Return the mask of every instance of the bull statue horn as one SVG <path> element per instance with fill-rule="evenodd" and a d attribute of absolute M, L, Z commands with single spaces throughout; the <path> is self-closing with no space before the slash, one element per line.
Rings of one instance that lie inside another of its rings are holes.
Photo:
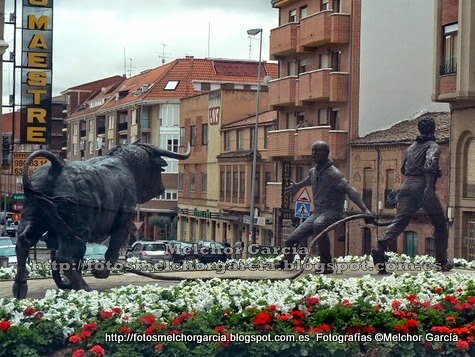
<path fill-rule="evenodd" d="M 188 147 L 186 152 L 182 154 L 178 153 L 177 153 L 163 149 L 158 148 L 154 150 L 158 155 L 176 159 L 181 160 L 186 160 L 191 154 L 191 148 L 190 143 L 188 143 Z"/>

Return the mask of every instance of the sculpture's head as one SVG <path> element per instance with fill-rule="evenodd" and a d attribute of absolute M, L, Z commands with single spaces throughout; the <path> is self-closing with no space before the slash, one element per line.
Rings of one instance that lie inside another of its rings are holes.
<path fill-rule="evenodd" d="M 327 160 L 329 155 L 330 150 L 328 145 L 326 142 L 322 141 L 316 141 L 312 146 L 312 157 L 315 163 L 323 162 Z"/>
<path fill-rule="evenodd" d="M 418 120 L 418 126 L 419 132 L 423 135 L 433 135 L 435 132 L 435 120 L 430 116 L 425 116 Z"/>

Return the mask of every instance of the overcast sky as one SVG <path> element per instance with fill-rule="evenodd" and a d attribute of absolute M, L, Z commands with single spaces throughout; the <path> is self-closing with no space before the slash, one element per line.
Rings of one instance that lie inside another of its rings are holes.
<path fill-rule="evenodd" d="M 53 95 L 73 86 L 113 75 L 122 75 L 124 71 L 124 49 L 128 77 L 131 63 L 132 75 L 149 68 L 154 68 L 161 64 L 161 57 L 164 51 L 167 62 L 190 54 L 200 59 L 208 56 L 208 28 L 210 27 L 210 38 L 209 57 L 220 58 L 249 59 L 249 43 L 252 42 L 251 59 L 257 60 L 259 53 L 259 40 L 249 40 L 246 31 L 251 28 L 263 27 L 262 60 L 268 60 L 270 30 L 278 26 L 278 10 L 272 8 L 270 0 L 137 0 L 55 0 L 54 9 L 53 48 Z M 5 65 L 4 72 L 4 98 L 11 89 L 11 70 Z M 6 25 L 5 39 L 13 48 L 13 36 Z M 6 13 L 12 12 L 13 0 L 6 0 Z M 16 42 L 20 45 L 20 37 Z"/>

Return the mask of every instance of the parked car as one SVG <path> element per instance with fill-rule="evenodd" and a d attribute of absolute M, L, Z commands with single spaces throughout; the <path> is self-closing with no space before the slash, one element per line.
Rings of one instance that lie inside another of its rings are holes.
<path fill-rule="evenodd" d="M 7 246 L 15 245 L 11 237 L 7 236 L 0 236 L 0 247 Z"/>
<path fill-rule="evenodd" d="M 196 245 L 196 243 L 181 241 L 176 240 L 170 242 L 177 248 L 173 248 L 173 252 L 172 257 L 173 262 L 180 263 L 186 260 L 191 260 L 198 259 L 198 256 L 195 251 L 196 251 L 194 245 Z"/>
<path fill-rule="evenodd" d="M 12 212 L 6 212 L 6 215 L 5 212 L 0 212 L 0 224 L 4 226 L 7 220 L 12 218 L 14 213 Z"/>
<path fill-rule="evenodd" d="M 8 259 L 8 261 L 7 265 L 9 266 L 13 265 L 17 263 L 17 259 L 14 245 L 10 245 L 6 246 L 0 246 L 0 257 L 4 257 Z"/>
<path fill-rule="evenodd" d="M 7 219 L 6 224 L 4 227 L 4 234 L 11 237 L 15 237 L 18 227 L 19 221 L 14 221 L 11 219 Z"/>
<path fill-rule="evenodd" d="M 160 240 L 158 241 L 138 241 L 134 243 L 131 247 L 127 249 L 125 256 L 126 258 L 130 258 L 135 257 L 142 260 L 152 263 L 158 262 L 159 261 L 172 260 L 172 256 L 171 252 L 167 249 L 166 244 L 171 241 L 164 241 Z"/>
<path fill-rule="evenodd" d="M 105 261 L 105 253 L 108 248 L 108 247 L 102 244 L 92 243 L 87 243 L 86 246 L 86 251 L 83 259 L 97 260 L 104 261 Z"/>
<path fill-rule="evenodd" d="M 231 258 L 230 254 L 225 253 L 230 250 L 229 248 L 225 249 L 227 247 L 223 243 L 212 241 L 198 241 L 197 243 L 198 257 L 197 257 L 200 262 L 204 263 L 221 261 L 225 261 Z"/>

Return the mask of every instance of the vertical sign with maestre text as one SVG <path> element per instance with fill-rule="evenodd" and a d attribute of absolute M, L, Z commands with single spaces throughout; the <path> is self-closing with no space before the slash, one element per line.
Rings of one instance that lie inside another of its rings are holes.
<path fill-rule="evenodd" d="M 22 52 L 21 75 L 21 114 L 20 137 L 21 143 L 42 144 L 49 144 L 51 122 L 52 74 L 52 54 L 53 32 L 53 0 L 23 0 L 22 13 Z"/>

